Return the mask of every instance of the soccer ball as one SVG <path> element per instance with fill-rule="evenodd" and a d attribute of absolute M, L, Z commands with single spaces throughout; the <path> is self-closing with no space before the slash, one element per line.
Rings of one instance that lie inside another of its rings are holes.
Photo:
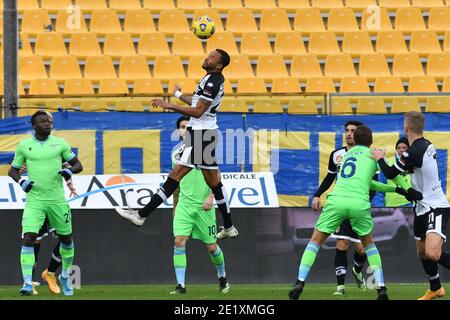
<path fill-rule="evenodd" d="M 207 39 L 211 37 L 214 34 L 215 30 L 215 26 L 213 21 L 207 16 L 201 16 L 194 21 L 192 25 L 192 30 L 193 32 L 198 38 L 203 39 Z"/>

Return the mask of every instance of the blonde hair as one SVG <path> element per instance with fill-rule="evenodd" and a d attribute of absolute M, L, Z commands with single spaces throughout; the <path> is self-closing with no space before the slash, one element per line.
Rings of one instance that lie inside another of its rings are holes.
<path fill-rule="evenodd" d="M 415 111 L 411 111 L 404 114 L 405 122 L 405 123 L 408 128 L 408 129 L 417 134 L 423 134 L 424 127 L 425 123 L 425 116 L 420 112 Z"/>

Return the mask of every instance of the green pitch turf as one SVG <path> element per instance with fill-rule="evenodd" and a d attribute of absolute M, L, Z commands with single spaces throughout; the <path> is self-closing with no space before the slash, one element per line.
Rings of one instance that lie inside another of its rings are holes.
<path fill-rule="evenodd" d="M 85 285 L 80 290 L 76 289 L 73 298 L 50 294 L 44 283 L 37 288 L 39 293 L 37 296 L 23 297 L 19 296 L 19 286 L 0 286 L 0 299 L 6 300 L 15 299 L 45 300 L 50 299 L 80 299 L 84 300 L 101 299 L 114 299 L 137 300 L 147 299 L 152 300 L 184 300 L 189 299 L 200 300 L 286 300 L 291 286 L 288 284 L 263 284 L 259 285 L 249 284 L 231 284 L 231 291 L 227 294 L 219 294 L 217 283 L 205 285 L 197 285 L 193 284 L 187 286 L 187 295 L 169 295 L 170 291 L 174 289 L 174 285 Z M 346 294 L 342 296 L 332 295 L 336 288 L 334 284 L 310 284 L 306 286 L 301 298 L 305 300 L 372 300 L 376 298 L 376 290 L 369 290 L 361 293 L 352 282 L 346 286 Z M 420 284 L 398 284 L 389 283 L 388 288 L 390 300 L 415 300 L 423 294 L 428 287 L 426 283 Z M 450 290 L 450 282 L 442 285 Z M 450 293 L 446 297 L 438 299 L 450 299 Z"/>

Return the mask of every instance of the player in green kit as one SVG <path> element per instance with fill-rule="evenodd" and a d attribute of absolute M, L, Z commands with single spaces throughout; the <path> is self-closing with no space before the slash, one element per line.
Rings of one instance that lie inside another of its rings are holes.
<path fill-rule="evenodd" d="M 35 262 L 34 245 L 39 231 L 47 216 L 51 226 L 55 229 L 61 243 L 60 250 L 62 261 L 62 270 L 59 280 L 63 287 L 63 295 L 73 295 L 73 290 L 69 279 L 69 275 L 73 260 L 74 254 L 72 234 L 71 211 L 64 194 L 63 177 L 66 181 L 71 178 L 72 174 L 81 172 L 83 168 L 81 163 L 72 151 L 68 143 L 63 139 L 50 135 L 52 128 L 52 118 L 44 111 L 38 111 L 31 116 L 31 123 L 35 133 L 30 137 L 20 142 L 17 146 L 14 159 L 8 173 L 11 178 L 20 185 L 23 190 L 27 193 L 25 209 L 23 213 L 22 224 L 23 242 L 20 257 L 24 284 L 20 291 L 20 295 L 32 295 L 32 270 Z M 27 164 L 28 180 L 21 178 L 20 171 L 23 164 Z M 66 161 L 70 164 L 71 168 L 62 168 L 61 164 Z"/>
<path fill-rule="evenodd" d="M 224 257 L 223 252 L 216 242 L 216 211 L 214 207 L 214 195 L 205 181 L 202 172 L 194 167 L 181 181 L 178 192 L 174 193 L 174 209 L 173 232 L 175 238 L 174 243 L 174 251 L 173 260 L 177 282 L 176 289 L 169 294 L 182 294 L 186 293 L 185 282 L 185 277 L 187 261 L 186 256 L 186 244 L 189 237 L 200 240 L 204 243 L 210 255 L 211 260 L 216 268 L 219 281 L 219 291 L 222 293 L 228 293 L 230 288 L 226 277 Z M 183 141 L 189 117 L 180 117 L 177 122 L 177 127 L 182 141 L 172 150 L 172 163 L 175 165 L 183 153 L 185 145 Z"/>
<path fill-rule="evenodd" d="M 371 180 L 378 169 L 376 161 L 371 156 L 372 132 L 367 126 L 361 125 L 354 131 L 354 138 L 355 146 L 346 153 L 342 161 L 341 170 L 334 189 L 327 197 L 327 202 L 318 220 L 312 237 L 305 250 L 301 260 L 297 280 L 293 288 L 289 293 L 289 298 L 296 301 L 302 292 L 305 285 L 305 281 L 314 262 L 320 247 L 328 237 L 332 233 L 338 228 L 345 219 L 349 219 L 352 227 L 362 241 L 371 269 L 374 274 L 378 295 L 378 300 L 384 300 L 388 299 L 382 268 L 381 258 L 372 238 L 373 223 L 370 209 L 369 194 L 370 190 L 385 192 L 397 192 L 406 196 L 408 192 L 399 187 L 387 185 Z"/>

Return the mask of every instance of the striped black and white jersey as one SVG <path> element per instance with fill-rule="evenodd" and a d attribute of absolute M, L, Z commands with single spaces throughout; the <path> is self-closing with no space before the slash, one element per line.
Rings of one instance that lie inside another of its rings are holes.
<path fill-rule="evenodd" d="M 449 203 L 442 189 L 441 182 L 439 175 L 439 169 L 437 159 L 437 153 L 432 143 L 424 138 L 421 138 L 414 141 L 410 147 L 395 164 L 395 167 L 402 172 L 408 172 L 412 174 L 411 179 L 412 187 L 423 194 L 423 199 L 417 202 L 415 209 L 416 215 L 422 215 L 427 213 L 433 208 L 445 208 L 450 207 Z"/>
<path fill-rule="evenodd" d="M 188 126 L 192 127 L 193 130 L 201 130 L 216 129 L 218 128 L 217 124 L 216 113 L 218 110 L 224 94 L 224 76 L 220 73 L 209 73 L 204 77 L 202 78 L 197 87 L 192 98 L 192 102 L 191 106 L 195 107 L 200 98 L 211 101 L 211 105 L 199 119 L 191 117 Z"/>
<path fill-rule="evenodd" d="M 347 151 L 347 147 L 340 147 L 342 148 L 335 149 L 330 155 L 329 161 L 328 164 L 328 172 L 332 174 L 338 174 L 340 171 L 341 162 Z"/>

